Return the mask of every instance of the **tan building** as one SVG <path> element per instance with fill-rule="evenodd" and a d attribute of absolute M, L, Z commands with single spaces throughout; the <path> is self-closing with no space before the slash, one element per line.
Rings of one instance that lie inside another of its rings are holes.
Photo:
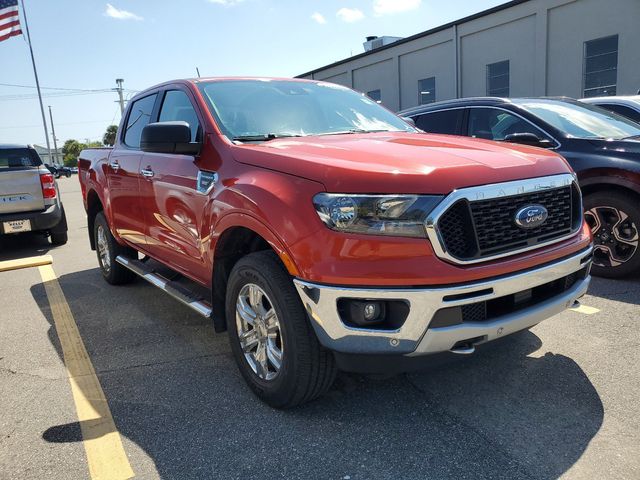
<path fill-rule="evenodd" d="M 640 89 L 640 0 L 515 0 L 460 20 L 391 43 L 379 42 L 382 46 L 298 76 L 339 83 L 369 94 L 394 111 L 426 103 L 460 97 L 492 95 L 497 96 L 568 96 L 576 98 L 610 94 L 636 94 Z"/>

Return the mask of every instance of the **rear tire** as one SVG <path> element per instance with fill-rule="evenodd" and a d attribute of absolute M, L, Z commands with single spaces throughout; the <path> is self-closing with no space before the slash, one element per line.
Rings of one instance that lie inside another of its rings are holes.
<path fill-rule="evenodd" d="M 640 216 L 639 197 L 632 194 L 625 194 L 614 191 L 604 191 L 591 194 L 584 197 L 585 218 L 592 230 L 594 237 L 594 260 L 592 271 L 593 275 L 610 278 L 619 278 L 634 274 L 640 273 L 640 244 L 639 240 L 640 226 Z"/>
<path fill-rule="evenodd" d="M 53 246 L 58 246 L 63 245 L 67 243 L 68 239 L 68 229 L 65 211 L 63 206 L 61 206 L 61 218 L 57 225 L 50 232 L 50 240 Z"/>
<path fill-rule="evenodd" d="M 110 230 L 104 214 L 101 212 L 96 215 L 94 223 L 94 237 L 99 266 L 102 274 L 106 281 L 113 285 L 118 285 L 132 282 L 136 276 L 133 272 L 116 262 L 116 257 L 120 255 L 130 258 L 137 258 L 137 253 L 134 249 L 120 245 L 113 236 Z"/>
<path fill-rule="evenodd" d="M 52 244 L 52 245 L 59 246 L 64 245 L 67 243 L 68 239 L 68 234 L 65 230 L 65 232 L 53 233 L 50 234 L 50 240 Z"/>
<path fill-rule="evenodd" d="M 250 254 L 238 261 L 232 270 L 227 287 L 226 306 L 226 316 L 231 346 L 237 364 L 244 379 L 259 398 L 274 408 L 287 409 L 308 402 L 325 393 L 332 386 L 336 373 L 336 367 L 332 353 L 324 349 L 318 341 L 291 278 L 273 251 L 263 251 Z M 254 322 L 246 322 L 246 318 L 251 318 Z M 244 339 L 241 346 L 240 336 Z"/>

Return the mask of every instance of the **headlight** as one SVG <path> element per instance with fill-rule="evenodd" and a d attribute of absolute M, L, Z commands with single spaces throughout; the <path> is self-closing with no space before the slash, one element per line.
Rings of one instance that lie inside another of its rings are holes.
<path fill-rule="evenodd" d="M 321 220 L 331 229 L 343 232 L 364 234 L 412 237 L 426 237 L 424 222 L 431 211 L 442 200 L 443 196 L 415 195 L 358 195 L 319 193 L 313 199 L 315 208 Z"/>

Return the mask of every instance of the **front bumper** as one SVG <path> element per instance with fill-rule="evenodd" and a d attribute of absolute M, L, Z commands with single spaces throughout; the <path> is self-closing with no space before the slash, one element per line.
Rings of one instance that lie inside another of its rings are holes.
<path fill-rule="evenodd" d="M 530 327 L 558 313 L 571 306 L 586 293 L 590 280 L 589 272 L 592 258 L 592 246 L 585 250 L 558 261 L 536 268 L 486 280 L 460 285 L 418 288 L 356 288 L 319 285 L 295 279 L 294 283 L 320 342 L 323 346 L 336 352 L 352 354 L 390 354 L 410 356 L 424 355 L 448 351 L 461 344 L 467 344 L 471 346 L 493 340 Z M 438 310 L 490 301 L 542 286 L 578 273 L 584 272 L 570 287 L 531 305 L 478 322 L 471 321 L 446 327 L 428 328 Z M 409 304 L 409 313 L 401 327 L 393 330 L 353 327 L 343 322 L 338 311 L 338 300 L 345 298 L 376 300 L 400 300 Z"/>

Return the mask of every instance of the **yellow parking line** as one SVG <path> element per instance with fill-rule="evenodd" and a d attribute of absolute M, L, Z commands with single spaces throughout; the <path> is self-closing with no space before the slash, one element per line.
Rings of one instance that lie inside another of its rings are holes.
<path fill-rule="evenodd" d="M 37 256 L 5 261 L 0 261 L 0 272 L 33 267 L 51 264 L 52 262 L 52 257 L 49 255 L 42 256 Z"/>
<path fill-rule="evenodd" d="M 49 302 L 57 333 L 63 352 L 64 359 L 82 433 L 91 478 L 112 480 L 132 478 L 134 475 L 123 447 L 120 435 L 113 420 L 107 401 L 81 337 L 66 299 L 51 265 L 39 266 L 39 269 Z"/>
<path fill-rule="evenodd" d="M 571 310 L 580 313 L 590 315 L 600 312 L 600 310 L 594 307 L 587 306 L 581 304 L 579 307 L 575 308 L 571 308 Z"/>

